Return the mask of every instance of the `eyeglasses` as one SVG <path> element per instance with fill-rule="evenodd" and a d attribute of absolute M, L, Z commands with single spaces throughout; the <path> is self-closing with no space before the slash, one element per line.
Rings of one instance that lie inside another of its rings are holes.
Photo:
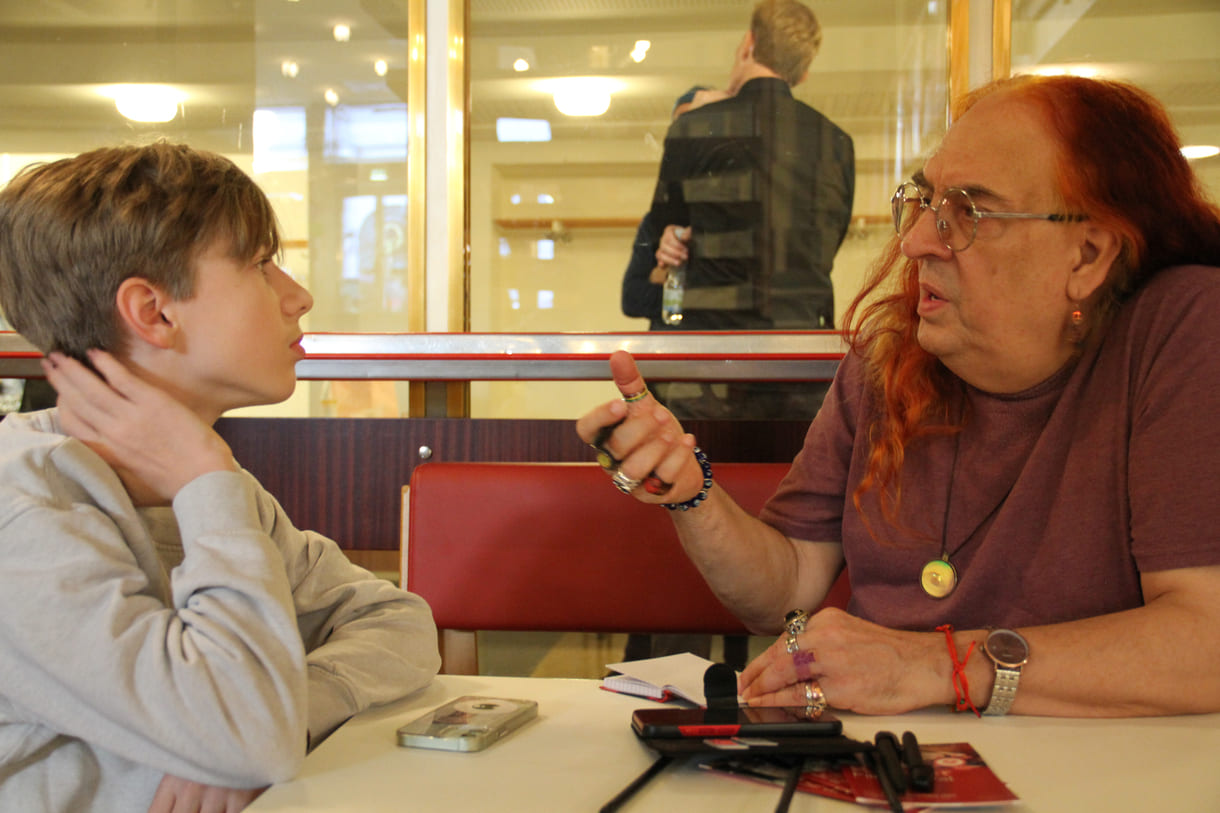
<path fill-rule="evenodd" d="M 935 216 L 935 226 L 941 242 L 952 251 L 959 252 L 969 248 L 974 241 L 979 221 L 985 218 L 1006 219 L 1032 219 L 1056 222 L 1077 222 L 1087 219 L 1087 215 L 1077 214 L 1044 214 L 980 211 L 965 190 L 956 187 L 945 190 L 938 206 L 933 207 L 930 200 L 924 197 L 919 187 L 914 182 L 905 182 L 898 187 L 891 201 L 895 229 L 901 237 L 913 226 L 924 209 L 930 209 Z"/>

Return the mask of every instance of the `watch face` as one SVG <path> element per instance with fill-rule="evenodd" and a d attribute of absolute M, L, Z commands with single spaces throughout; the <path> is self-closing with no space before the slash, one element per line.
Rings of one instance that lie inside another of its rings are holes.
<path fill-rule="evenodd" d="M 1029 659 L 1029 647 L 1024 638 L 1014 631 L 1002 629 L 993 631 L 985 641 L 985 649 L 992 659 L 1002 666 L 1013 668 L 1021 666 Z"/>

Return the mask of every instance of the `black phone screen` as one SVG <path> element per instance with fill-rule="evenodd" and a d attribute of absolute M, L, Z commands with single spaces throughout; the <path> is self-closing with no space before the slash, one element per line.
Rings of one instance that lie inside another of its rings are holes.
<path fill-rule="evenodd" d="M 755 736 L 800 737 L 834 736 L 841 734 L 842 724 L 833 714 L 825 711 L 808 716 L 805 707 L 741 707 L 728 709 L 684 708 L 657 708 L 637 709 L 632 716 L 632 727 L 638 736 L 646 738 L 701 738 Z"/>

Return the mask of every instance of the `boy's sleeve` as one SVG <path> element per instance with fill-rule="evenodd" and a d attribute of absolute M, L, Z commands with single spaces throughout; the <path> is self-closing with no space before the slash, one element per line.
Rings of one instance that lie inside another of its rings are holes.
<path fill-rule="evenodd" d="M 171 583 L 152 584 L 127 539 L 144 532 L 133 515 L 116 509 L 108 515 L 105 501 L 120 495 L 101 481 L 115 477 L 98 458 L 70 441 L 48 476 L 70 475 L 60 493 L 91 489 L 90 499 L 35 499 L 11 492 L 0 528 L 0 555 L 7 589 L 0 590 L 4 656 L 0 669 L 0 686 L 19 720 L 80 740 L 137 764 L 199 782 L 250 788 L 291 778 L 304 758 L 306 691 L 304 655 L 295 624 L 289 587 L 273 544 L 259 526 L 255 495 L 239 475 L 223 471 L 202 476 L 185 487 L 178 497 L 194 505 L 185 521 L 186 555 Z"/>
<path fill-rule="evenodd" d="M 317 742 L 351 716 L 371 706 L 395 700 L 427 685 L 441 668 L 437 632 L 429 606 L 419 597 L 351 563 L 335 542 L 319 534 L 296 529 L 273 497 L 260 487 L 260 512 L 285 560 L 308 667 L 309 705 L 308 724 L 311 742 Z"/>

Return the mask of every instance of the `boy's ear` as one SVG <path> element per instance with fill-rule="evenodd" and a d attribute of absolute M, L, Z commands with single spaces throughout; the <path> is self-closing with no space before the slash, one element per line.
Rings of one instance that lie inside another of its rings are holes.
<path fill-rule="evenodd" d="M 116 295 L 116 308 L 120 321 L 132 335 L 156 347 L 169 348 L 174 342 L 176 327 L 166 308 L 172 301 L 166 292 L 158 286 L 141 277 L 129 277 L 122 282 Z"/>

